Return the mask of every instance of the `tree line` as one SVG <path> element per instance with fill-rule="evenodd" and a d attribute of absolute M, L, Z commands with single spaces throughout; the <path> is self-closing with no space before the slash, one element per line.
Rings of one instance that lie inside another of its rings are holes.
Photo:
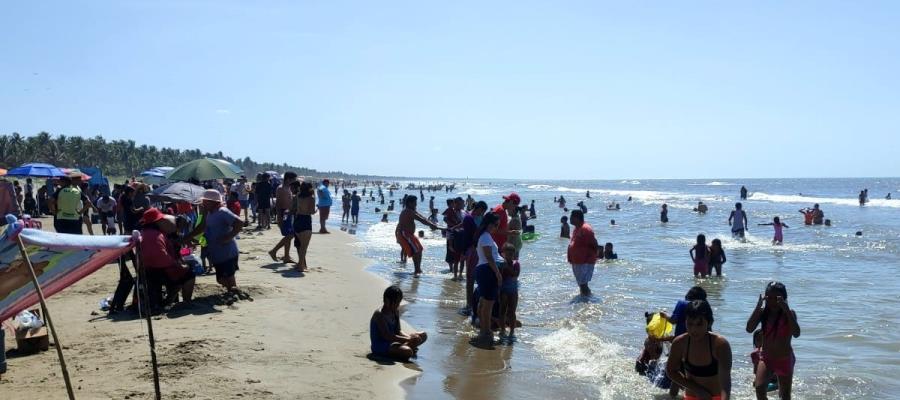
<path fill-rule="evenodd" d="M 10 169 L 26 163 L 39 162 L 67 168 L 83 166 L 99 167 L 106 176 L 135 176 L 152 167 L 167 166 L 175 167 L 184 163 L 204 157 L 222 159 L 232 162 L 244 170 L 244 174 L 251 178 L 259 173 L 271 170 L 281 172 L 289 170 L 297 172 L 301 176 L 340 178 L 366 178 L 337 171 L 318 171 L 314 169 L 281 164 L 255 162 L 248 157 L 240 158 L 233 158 L 220 152 L 214 153 L 205 153 L 198 149 L 183 150 L 143 144 L 139 146 L 134 140 L 114 140 L 108 141 L 101 136 L 86 138 L 78 136 L 52 135 L 46 132 L 41 132 L 36 135 L 26 137 L 15 132 L 8 135 L 0 135 L 0 168 Z"/>

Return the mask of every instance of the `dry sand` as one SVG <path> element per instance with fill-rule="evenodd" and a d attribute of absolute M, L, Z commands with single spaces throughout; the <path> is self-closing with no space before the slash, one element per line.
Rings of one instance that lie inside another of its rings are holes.
<path fill-rule="evenodd" d="M 381 305 L 381 293 L 388 283 L 363 270 L 368 261 L 357 257 L 356 238 L 334 228 L 332 235 L 313 235 L 308 258 L 311 271 L 302 275 L 292 270 L 293 265 L 273 263 L 266 253 L 279 238 L 277 227 L 262 234 L 244 232 L 238 242 L 241 252 L 237 283 L 254 297 L 254 301 L 242 301 L 226 307 L 216 294 L 222 293 L 213 276 L 198 277 L 194 307 L 153 318 L 163 399 L 396 399 L 405 396 L 398 382 L 417 374 L 415 364 L 378 364 L 366 358 L 369 352 L 368 321 L 373 311 Z M 112 264 L 47 300 L 63 347 L 77 399 L 144 399 L 153 397 L 148 340 L 145 322 L 132 316 L 110 319 L 98 307 L 98 301 L 112 293 L 118 280 L 118 268 Z M 41 354 L 9 358 L 9 369 L 0 382 L 0 399 L 64 399 L 67 395 L 54 349 Z M 16 348 L 14 338 L 7 334 L 6 349 Z"/>

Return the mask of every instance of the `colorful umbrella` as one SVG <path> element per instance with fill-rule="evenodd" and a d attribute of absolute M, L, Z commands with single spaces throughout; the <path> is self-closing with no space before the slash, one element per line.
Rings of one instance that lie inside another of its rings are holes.
<path fill-rule="evenodd" d="M 240 175 L 240 168 L 226 161 L 208 158 L 203 158 L 185 163 L 166 174 L 167 179 L 174 181 L 187 181 L 193 179 L 201 181 L 220 179 L 237 179 Z"/>
<path fill-rule="evenodd" d="M 29 163 L 7 171 L 7 175 L 14 176 L 46 177 L 62 177 L 67 175 L 63 171 L 53 165 L 41 163 Z"/>

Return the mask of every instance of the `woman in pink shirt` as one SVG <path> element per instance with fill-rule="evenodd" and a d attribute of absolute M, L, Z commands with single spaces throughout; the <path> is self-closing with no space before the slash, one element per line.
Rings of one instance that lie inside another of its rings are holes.
<path fill-rule="evenodd" d="M 567 253 L 568 262 L 570 263 L 582 296 L 588 296 L 592 293 L 588 286 L 593 274 L 595 264 L 599 256 L 601 250 L 591 226 L 584 221 L 584 213 L 579 209 L 571 211 L 570 222 L 576 228 L 572 231 Z"/>

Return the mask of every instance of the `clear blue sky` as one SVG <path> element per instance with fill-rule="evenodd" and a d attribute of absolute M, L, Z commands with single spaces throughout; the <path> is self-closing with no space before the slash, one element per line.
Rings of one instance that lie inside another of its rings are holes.
<path fill-rule="evenodd" d="M 129 138 L 141 143 L 204 150 L 323 169 L 387 175 L 513 178 L 624 178 L 898 176 L 900 138 L 900 3 L 889 1 L 637 2 L 285 1 L 159 1 L 7 2 L 0 13 L 0 132 L 32 135 L 43 130 L 56 134 Z"/>

